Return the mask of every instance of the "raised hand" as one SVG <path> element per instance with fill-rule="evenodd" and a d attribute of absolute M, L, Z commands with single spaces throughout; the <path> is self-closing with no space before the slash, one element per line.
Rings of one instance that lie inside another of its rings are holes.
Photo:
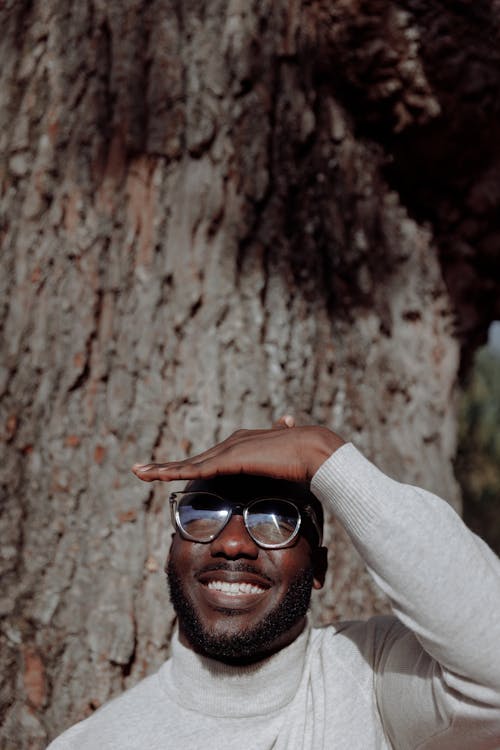
<path fill-rule="evenodd" d="M 174 480 L 208 478 L 224 474 L 254 474 L 295 481 L 309 481 L 322 463 L 338 448 L 344 443 L 343 439 L 335 433 L 324 427 L 316 426 L 295 426 L 294 418 L 286 414 L 271 429 L 251 430 L 238 430 L 222 442 L 199 454 L 187 459 L 163 463 L 137 464 L 131 470 L 143 481 L 170 481 Z"/>

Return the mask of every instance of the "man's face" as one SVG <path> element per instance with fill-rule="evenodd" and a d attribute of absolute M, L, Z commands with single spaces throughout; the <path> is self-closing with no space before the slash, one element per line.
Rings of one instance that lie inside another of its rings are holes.
<path fill-rule="evenodd" d="M 178 532 L 174 534 L 167 564 L 167 568 L 171 599 L 178 616 L 181 642 L 199 652 L 227 662 L 251 662 L 264 657 L 293 641 L 303 628 L 312 587 L 321 588 L 324 572 L 324 552 L 313 548 L 309 540 L 299 534 L 292 546 L 275 550 L 263 549 L 254 542 L 246 530 L 242 515 L 235 514 L 217 538 L 206 544 L 185 540 Z M 235 501 L 245 501 L 269 493 L 268 482 L 259 477 L 224 477 L 196 484 L 196 489 L 210 490 Z M 283 484 L 282 490 L 273 482 L 273 496 L 290 497 L 290 487 Z"/>

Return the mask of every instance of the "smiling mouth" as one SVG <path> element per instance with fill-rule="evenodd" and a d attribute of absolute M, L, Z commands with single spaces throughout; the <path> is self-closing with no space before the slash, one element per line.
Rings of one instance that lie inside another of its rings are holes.
<path fill-rule="evenodd" d="M 219 561 L 203 568 L 196 576 L 197 580 L 210 595 L 216 598 L 232 597 L 235 603 L 239 597 L 241 602 L 255 600 L 267 593 L 269 589 L 276 584 L 273 580 L 255 567 L 241 561 L 232 565 Z"/>
<path fill-rule="evenodd" d="M 246 595 L 250 594 L 259 595 L 265 593 L 266 589 L 251 583 L 243 582 L 231 582 L 219 580 L 211 580 L 204 584 L 210 590 L 217 591 L 232 596 Z"/>

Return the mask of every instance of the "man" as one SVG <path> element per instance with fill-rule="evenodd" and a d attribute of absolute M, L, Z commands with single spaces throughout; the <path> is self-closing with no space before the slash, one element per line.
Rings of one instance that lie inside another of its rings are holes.
<path fill-rule="evenodd" d="M 174 493 L 171 502 L 176 528 L 167 565 L 171 595 L 178 617 L 178 633 L 172 644 L 172 657 L 157 672 L 62 735 L 50 750 L 156 750 L 174 748 L 270 749 L 401 750 L 490 750 L 500 747 L 500 561 L 464 524 L 445 502 L 425 491 L 390 480 L 336 434 L 322 427 L 297 427 L 288 415 L 271 430 L 241 431 L 198 456 L 182 461 L 133 467 L 144 481 L 190 479 L 185 493 Z M 315 497 L 330 507 L 346 529 L 375 580 L 390 598 L 395 615 L 312 630 L 305 617 L 311 588 L 322 586 L 326 562 L 321 545 L 321 510 L 303 483 L 308 482 Z"/>

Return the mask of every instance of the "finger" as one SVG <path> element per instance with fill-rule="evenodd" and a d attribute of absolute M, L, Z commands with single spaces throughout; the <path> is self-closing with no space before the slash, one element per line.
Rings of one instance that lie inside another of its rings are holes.
<path fill-rule="evenodd" d="M 161 481 L 188 480 L 213 477 L 222 474 L 240 473 L 242 469 L 241 461 L 229 460 L 227 455 L 223 463 L 217 456 L 200 460 L 193 460 L 189 459 L 184 461 L 160 464 L 136 465 L 132 469 L 136 476 L 143 481 L 150 482 L 157 480 Z"/>
<path fill-rule="evenodd" d="M 227 454 L 228 447 L 221 443 L 201 453 L 189 458 L 183 460 L 161 463 L 136 464 L 132 467 L 132 471 L 140 480 L 149 482 L 155 480 L 166 481 L 171 481 L 174 479 L 189 479 L 198 477 L 197 468 L 200 464 L 212 459 L 224 462 L 224 454 Z M 224 473 L 230 473 L 229 470 Z"/>
<path fill-rule="evenodd" d="M 158 480 L 167 482 L 179 479 L 195 479 L 201 476 L 196 464 L 183 466 L 176 463 L 170 464 L 154 464 L 146 466 L 134 466 L 132 470 L 139 479 L 146 482 L 150 482 Z"/>
<path fill-rule="evenodd" d="M 204 478 L 221 474 L 238 473 L 242 471 L 242 466 L 247 463 L 254 464 L 246 447 L 244 457 L 239 450 L 235 453 L 235 449 L 239 446 L 251 444 L 256 440 L 259 448 L 263 440 L 276 438 L 276 430 L 269 429 L 265 430 L 239 430 L 220 443 L 199 454 L 183 460 L 163 463 L 135 464 L 132 468 L 133 473 L 140 479 L 148 482 L 156 480 L 165 481 L 171 481 L 175 479 L 185 479 Z M 278 429 L 286 429 L 294 424 L 293 416 L 285 415 L 283 425 Z M 201 464 L 203 464 L 203 473 L 199 472 Z"/>
<path fill-rule="evenodd" d="M 157 479 L 163 481 L 171 481 L 175 473 L 176 477 L 181 472 L 185 471 L 189 472 L 189 466 L 196 467 L 199 462 L 195 459 L 187 459 L 183 461 L 168 462 L 164 463 L 136 464 L 132 467 L 132 471 L 140 480 L 149 482 Z"/>
<path fill-rule="evenodd" d="M 179 461 L 161 463 L 137 464 L 132 467 L 133 472 L 140 480 L 150 482 L 155 480 L 166 481 L 171 481 L 175 479 L 186 479 L 205 478 L 222 474 L 235 474 L 243 472 L 246 465 L 249 469 L 255 462 L 254 452 L 245 448 L 243 452 L 240 444 L 252 442 L 256 434 L 251 435 L 247 433 L 240 433 L 234 440 L 231 438 L 196 456 Z M 272 435 L 273 430 L 265 430 L 264 435 Z M 259 456 L 256 461 L 259 463 Z M 260 446 L 260 441 L 256 444 Z"/>
<path fill-rule="evenodd" d="M 157 472 L 161 470 L 166 470 L 172 467 L 179 467 L 183 465 L 194 463 L 203 460 L 211 455 L 218 453 L 223 447 L 224 443 L 220 443 L 204 451 L 191 457 L 181 460 L 158 463 L 153 462 L 145 464 L 136 463 L 132 467 L 132 472 L 138 477 L 147 481 L 152 481 L 148 478 L 152 476 L 151 472 Z"/>
<path fill-rule="evenodd" d="M 277 429 L 290 428 L 295 426 L 295 420 L 292 415 L 286 414 L 288 415 L 283 415 L 280 419 L 273 424 L 273 429 Z"/>
<path fill-rule="evenodd" d="M 250 440 L 256 436 L 271 432 L 271 430 L 238 430 L 232 434 L 226 439 L 204 451 L 191 457 L 181 460 L 162 463 L 135 464 L 132 468 L 132 472 L 140 478 L 146 481 L 152 481 L 150 472 L 155 472 L 169 468 L 191 465 L 222 454 L 226 451 L 230 445 Z"/>

